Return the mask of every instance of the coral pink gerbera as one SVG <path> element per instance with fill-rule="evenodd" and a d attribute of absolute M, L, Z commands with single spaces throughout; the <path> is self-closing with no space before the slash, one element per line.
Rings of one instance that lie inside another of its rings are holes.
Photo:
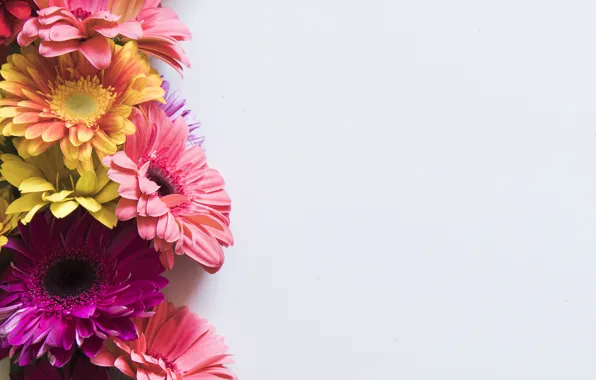
<path fill-rule="evenodd" d="M 233 380 L 238 378 L 225 366 L 232 363 L 223 339 L 215 334 L 213 327 L 207 321 L 190 312 L 185 306 L 177 309 L 171 303 L 163 302 L 155 308 L 155 315 L 148 319 L 133 319 L 139 333 L 139 337 L 136 341 L 125 342 L 117 339 L 104 345 L 101 351 L 92 361 L 95 365 L 110 367 L 115 366 L 126 375 L 136 379 L 159 380 L 216 380 L 220 379 Z"/>
<path fill-rule="evenodd" d="M 173 252 L 188 255 L 201 264 L 209 272 L 214 273 L 223 265 L 224 257 L 222 246 L 233 245 L 233 239 L 229 228 L 230 198 L 224 190 L 224 180 L 218 172 L 207 165 L 204 151 L 199 146 L 187 147 L 188 127 L 182 117 L 172 121 L 157 104 L 151 103 L 133 111 L 132 120 L 136 127 L 136 132 L 128 137 L 123 150 L 105 158 L 103 162 L 109 167 L 108 176 L 115 182 L 120 183 L 119 193 L 122 197 L 115 211 L 120 220 L 137 219 L 139 234 L 146 240 L 154 240 L 155 246 L 162 254 L 162 261 L 166 267 L 173 267 Z"/>
<path fill-rule="evenodd" d="M 183 66 L 191 66 L 178 41 L 190 40 L 191 36 L 189 31 L 172 10 L 159 7 L 160 0 L 35 0 L 39 7 L 38 16 L 27 21 L 18 37 L 18 41 L 21 46 L 27 46 L 39 38 L 41 42 L 39 49 L 41 54 L 47 57 L 53 57 L 78 50 L 98 69 L 105 69 L 110 65 L 111 55 L 108 40 L 120 36 L 124 41 L 137 40 L 140 50 L 163 59 L 180 72 Z"/>

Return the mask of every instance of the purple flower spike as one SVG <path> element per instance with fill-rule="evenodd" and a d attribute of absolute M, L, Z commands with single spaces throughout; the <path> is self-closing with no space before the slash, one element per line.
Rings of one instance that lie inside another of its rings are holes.
<path fill-rule="evenodd" d="M 196 119 L 194 113 L 187 109 L 187 101 L 179 95 L 179 91 L 176 91 L 170 94 L 170 84 L 167 80 L 163 80 L 161 87 L 165 90 L 165 97 L 166 104 L 160 104 L 160 106 L 173 121 L 180 117 L 183 117 L 189 128 L 189 134 L 188 141 L 189 145 L 197 145 L 202 147 L 202 145 L 205 139 L 204 136 L 199 136 L 193 133 L 202 125 Z"/>
<path fill-rule="evenodd" d="M 167 285 L 167 280 L 160 275 L 165 271 L 155 251 L 137 234 L 135 224 L 121 222 L 117 228 L 110 230 L 89 215 L 75 212 L 65 219 L 56 219 L 48 213 L 38 215 L 26 226 L 20 225 L 20 237 L 11 237 L 5 247 L 14 251 L 14 261 L 0 286 L 4 291 L 0 296 L 0 339 L 11 348 L 11 356 L 16 357 L 19 365 L 23 366 L 46 354 L 52 365 L 61 367 L 70 360 L 77 345 L 88 358 L 96 356 L 107 337 L 117 337 L 123 340 L 137 339 L 137 332 L 131 318 L 151 316 L 150 308 L 165 300 L 160 290 Z"/>

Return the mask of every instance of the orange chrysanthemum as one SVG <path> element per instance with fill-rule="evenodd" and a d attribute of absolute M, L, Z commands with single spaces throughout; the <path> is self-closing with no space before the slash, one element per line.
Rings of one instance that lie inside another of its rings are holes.
<path fill-rule="evenodd" d="M 40 55 L 36 47 L 32 46 L 21 49 L 21 53 L 9 56 L 8 63 L 4 64 L 0 72 L 4 80 L 0 82 L 3 97 L 0 101 L 0 129 L 5 136 L 19 137 L 15 142 L 21 157 L 37 156 L 58 142 L 64 155 L 65 165 L 70 169 L 89 170 L 93 168 L 93 151 L 99 158 L 116 153 L 118 146 L 125 142 L 126 136 L 135 132 L 135 126 L 129 119 L 133 107 L 152 100 L 163 102 L 164 91 L 160 86 L 162 81 L 158 73 L 150 67 L 147 57 L 139 52 L 136 42 L 132 41 L 120 46 L 110 41 L 113 58 L 111 65 L 105 70 L 96 69 L 80 52 L 69 53 L 56 58 L 47 58 Z"/>

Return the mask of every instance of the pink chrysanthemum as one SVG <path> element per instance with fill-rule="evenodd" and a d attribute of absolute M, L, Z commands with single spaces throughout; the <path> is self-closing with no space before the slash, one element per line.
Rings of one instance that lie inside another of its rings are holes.
<path fill-rule="evenodd" d="M 186 254 L 204 266 L 207 271 L 214 273 L 224 264 L 223 246 L 233 245 L 233 238 L 229 228 L 230 198 L 224 190 L 224 180 L 218 172 L 207 165 L 204 151 L 199 146 L 187 147 L 188 127 L 182 117 L 172 121 L 157 104 L 149 104 L 134 112 L 131 119 L 136 126 L 136 132 L 128 137 L 123 150 L 104 159 L 104 164 L 109 167 L 108 176 L 115 182 L 120 183 L 119 193 L 122 197 L 117 207 L 116 214 L 121 221 L 136 218 L 139 234 L 146 240 L 154 240 L 156 249 L 163 253 L 162 262 L 170 269 L 173 265 L 173 250 L 178 254 Z"/>
<path fill-rule="evenodd" d="M 125 222 L 112 231 L 88 215 L 75 213 L 64 219 L 55 219 L 48 213 L 36 216 L 29 225 L 19 227 L 20 237 L 11 237 L 5 247 L 13 251 L 14 259 L 7 278 L 0 286 L 4 291 L 0 296 L 0 336 L 11 348 L 11 357 L 18 357 L 18 364 L 23 366 L 47 353 L 52 365 L 60 367 L 69 361 L 77 345 L 88 358 L 95 356 L 108 336 L 116 336 L 124 340 L 132 340 L 138 337 L 136 329 L 130 318 L 151 316 L 150 308 L 162 302 L 164 298 L 160 291 L 168 282 L 160 275 L 164 270 L 154 250 L 136 234 L 134 225 Z"/>
<path fill-rule="evenodd" d="M 119 339 L 106 343 L 101 351 L 92 361 L 96 365 L 109 367 L 115 366 L 126 375 L 136 379 L 157 380 L 216 380 L 220 379 L 231 380 L 238 378 L 225 366 L 232 363 L 222 337 L 216 335 L 214 330 L 208 321 L 193 314 L 185 307 L 176 309 L 171 303 L 164 302 L 155 308 L 155 315 L 147 320 L 135 319 L 135 324 L 139 332 L 139 337 L 136 341 L 124 342 Z"/>
<path fill-rule="evenodd" d="M 180 72 L 185 64 L 188 68 L 190 64 L 179 42 L 191 39 L 191 34 L 187 27 L 180 21 L 174 11 L 159 6 L 161 0 L 35 0 L 39 7 L 38 16 L 27 21 L 17 39 L 21 46 L 27 46 L 37 39 L 41 39 L 39 50 L 43 56 L 54 57 L 78 50 L 98 69 L 106 69 L 111 63 L 111 53 L 107 39 L 119 36 L 124 40 L 137 40 L 140 50 L 164 60 Z"/>

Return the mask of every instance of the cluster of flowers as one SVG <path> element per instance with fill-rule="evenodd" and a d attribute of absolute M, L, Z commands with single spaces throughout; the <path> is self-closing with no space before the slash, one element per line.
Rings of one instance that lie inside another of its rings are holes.
<path fill-rule="evenodd" d="M 233 240 L 229 227 L 231 206 L 221 174 L 207 165 L 201 138 L 193 133 L 200 126 L 177 93 L 171 93 L 167 82 L 151 67 L 149 56 L 163 60 L 179 72 L 190 65 L 179 42 L 189 40 L 192 35 L 173 10 L 163 7 L 158 0 L 0 0 L 0 37 L 2 66 L 0 72 L 0 250 L 0 352 L 11 360 L 11 379 L 41 380 L 168 379 L 237 379 L 226 365 L 232 362 L 222 338 L 216 335 L 211 325 L 184 307 L 178 308 L 165 300 L 162 291 L 168 282 L 162 275 L 174 266 L 175 255 L 188 255 L 209 273 L 217 273 L 224 261 L 223 247 L 232 246 Z"/>

